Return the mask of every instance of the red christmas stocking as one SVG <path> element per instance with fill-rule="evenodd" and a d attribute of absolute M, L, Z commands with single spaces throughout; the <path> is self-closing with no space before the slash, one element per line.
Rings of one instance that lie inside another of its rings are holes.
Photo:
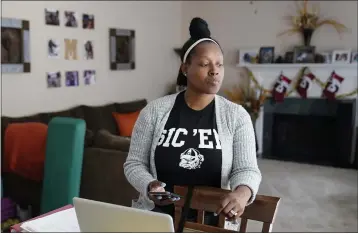
<path fill-rule="evenodd" d="M 336 98 L 336 94 L 339 90 L 341 84 L 344 80 L 344 78 L 336 74 L 335 71 L 333 71 L 323 91 L 322 96 L 323 97 L 325 97 L 330 100 L 335 100 Z"/>
<path fill-rule="evenodd" d="M 279 78 L 276 82 L 273 89 L 272 94 L 273 99 L 277 102 L 283 102 L 284 99 L 289 86 L 290 85 L 292 81 L 288 78 L 285 76 L 281 74 Z"/>
<path fill-rule="evenodd" d="M 315 78 L 314 74 L 309 71 L 310 70 L 306 68 L 302 77 L 297 84 L 296 89 L 296 90 L 298 93 L 302 98 L 307 98 L 307 93 L 312 83 L 312 82 Z"/>

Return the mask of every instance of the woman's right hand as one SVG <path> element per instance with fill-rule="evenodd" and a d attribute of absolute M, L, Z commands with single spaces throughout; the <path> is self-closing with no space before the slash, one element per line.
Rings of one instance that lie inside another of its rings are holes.
<path fill-rule="evenodd" d="M 148 185 L 148 191 L 151 192 L 165 192 L 164 186 L 165 188 L 166 184 L 157 180 L 156 180 L 152 182 Z M 148 196 L 156 205 L 161 206 L 172 204 L 174 202 L 173 200 L 169 198 L 170 199 L 165 199 L 148 194 Z"/>

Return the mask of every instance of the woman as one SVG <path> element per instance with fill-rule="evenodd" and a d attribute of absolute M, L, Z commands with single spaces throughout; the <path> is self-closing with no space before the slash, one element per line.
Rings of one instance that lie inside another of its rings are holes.
<path fill-rule="evenodd" d="M 256 158 L 254 129 L 249 115 L 243 107 L 217 95 L 224 77 L 223 54 L 218 42 L 210 38 L 210 33 L 207 23 L 199 18 L 194 18 L 189 26 L 191 38 L 184 44 L 181 55 L 182 63 L 179 73 L 180 80 L 185 80 L 187 84 L 186 90 L 179 93 L 163 97 L 151 102 L 141 111 L 133 131 L 128 157 L 124 165 L 124 171 L 128 180 L 140 193 L 139 199 L 133 203 L 133 207 L 150 210 L 157 210 L 174 216 L 173 200 L 160 200 L 148 195 L 149 191 L 161 192 L 166 191 L 173 192 L 174 185 L 198 186 L 207 186 L 231 189 L 232 192 L 219 201 L 216 214 L 224 214 L 229 218 L 241 215 L 246 205 L 250 204 L 255 198 L 261 179 L 261 174 L 258 168 Z"/>

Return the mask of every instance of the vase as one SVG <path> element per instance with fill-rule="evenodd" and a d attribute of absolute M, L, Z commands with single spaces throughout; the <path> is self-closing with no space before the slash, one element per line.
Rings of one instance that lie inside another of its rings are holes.
<path fill-rule="evenodd" d="M 304 45 L 306 46 L 310 46 L 311 40 L 314 30 L 312 29 L 306 28 L 308 29 L 302 29 L 302 33 L 304 41 Z"/>

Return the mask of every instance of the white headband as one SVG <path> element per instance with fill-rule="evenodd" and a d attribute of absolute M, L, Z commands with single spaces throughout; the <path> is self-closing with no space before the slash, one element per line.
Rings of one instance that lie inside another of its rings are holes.
<path fill-rule="evenodd" d="M 185 63 L 188 55 L 193 48 L 198 44 L 203 41 L 211 41 L 218 45 L 219 46 L 217 42 L 210 38 L 203 38 L 201 39 L 200 39 L 191 45 L 187 50 L 184 55 L 183 59 L 183 63 Z"/>

